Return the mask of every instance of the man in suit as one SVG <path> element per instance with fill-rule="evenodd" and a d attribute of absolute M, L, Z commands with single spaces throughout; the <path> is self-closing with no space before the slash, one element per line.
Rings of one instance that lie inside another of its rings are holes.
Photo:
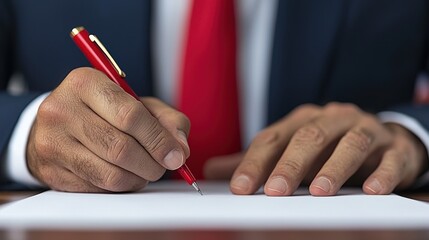
<path fill-rule="evenodd" d="M 427 157 L 429 118 L 427 106 L 412 105 L 414 83 L 418 74 L 428 68 L 428 5 L 426 1 L 415 1 L 405 4 L 401 1 L 347 1 L 333 0 L 328 2 L 310 1 L 279 1 L 275 6 L 270 52 L 266 94 L 266 117 L 263 129 L 257 134 L 249 134 L 253 140 L 243 153 L 214 157 L 205 165 L 206 178 L 231 178 L 231 191 L 237 194 L 253 194 L 263 183 L 265 194 L 278 196 L 291 195 L 302 181 L 307 182 L 313 195 L 334 195 L 347 180 L 358 183 L 367 194 L 387 194 L 394 190 L 412 187 L 427 169 Z M 66 2 L 48 1 L 2 0 L 0 8 L 0 80 L 3 91 L 0 95 L 0 111 L 6 115 L 1 119 L 0 148 L 6 166 L 1 169 L 14 179 L 15 160 L 11 160 L 12 145 L 27 146 L 21 152 L 32 177 L 51 188 L 66 191 L 125 191 L 141 189 L 148 182 L 160 178 L 166 169 L 174 170 L 181 166 L 192 151 L 188 146 L 189 122 L 185 115 L 156 98 L 141 98 L 143 105 L 133 99 L 99 72 L 89 68 L 72 69 L 87 63 L 64 33 L 78 23 L 97 30 L 122 66 L 126 66 L 129 84 L 141 96 L 154 96 L 156 91 L 152 69 L 153 61 L 153 22 L 159 3 L 148 1 L 127 2 L 103 1 L 78 1 Z M 22 72 L 28 92 L 15 96 L 4 90 L 13 72 Z M 19 126 L 31 104 L 39 108 L 34 122 L 27 127 Z M 24 127 L 27 131 L 24 144 L 21 138 Z"/>

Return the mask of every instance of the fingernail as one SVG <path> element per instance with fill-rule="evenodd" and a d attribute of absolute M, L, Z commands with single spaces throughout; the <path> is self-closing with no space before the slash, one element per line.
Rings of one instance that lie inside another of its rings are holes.
<path fill-rule="evenodd" d="M 331 189 L 332 185 L 330 180 L 325 177 L 320 177 L 316 179 L 312 184 L 314 187 L 318 188 L 327 193 L 329 193 Z"/>
<path fill-rule="evenodd" d="M 288 188 L 286 180 L 282 177 L 275 177 L 268 182 L 267 187 L 268 190 L 273 191 L 279 193 L 283 195 L 285 194 Z"/>
<path fill-rule="evenodd" d="M 239 176 L 233 179 L 231 183 L 231 187 L 238 190 L 245 192 L 247 192 L 249 188 L 250 183 L 250 179 L 245 175 L 239 175 Z"/>
<path fill-rule="evenodd" d="M 372 179 L 374 180 L 370 181 L 368 185 L 366 186 L 368 190 L 369 190 L 375 194 L 381 193 L 382 189 L 380 182 L 376 179 Z"/>
<path fill-rule="evenodd" d="M 189 149 L 189 147 L 186 134 L 181 130 L 178 130 L 178 134 L 177 134 L 179 138 L 185 146 Z"/>
<path fill-rule="evenodd" d="M 177 169 L 178 168 L 183 165 L 183 154 L 179 151 L 175 149 L 168 153 L 164 159 L 164 163 L 168 169 L 173 170 Z"/>

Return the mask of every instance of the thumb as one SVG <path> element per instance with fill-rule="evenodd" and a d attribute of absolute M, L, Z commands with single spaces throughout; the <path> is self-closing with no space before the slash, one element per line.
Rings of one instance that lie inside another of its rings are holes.
<path fill-rule="evenodd" d="M 214 157 L 207 160 L 204 166 L 203 172 L 205 179 L 210 180 L 230 180 L 235 170 L 243 158 L 245 153 L 240 152 L 234 154 Z"/>

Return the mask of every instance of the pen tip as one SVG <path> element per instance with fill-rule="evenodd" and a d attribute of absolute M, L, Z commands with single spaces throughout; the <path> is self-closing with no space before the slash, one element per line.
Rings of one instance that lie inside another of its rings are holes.
<path fill-rule="evenodd" d="M 192 184 L 192 185 L 196 191 L 198 191 L 202 197 L 203 194 L 201 190 L 196 182 L 195 182 L 193 183 Z"/>

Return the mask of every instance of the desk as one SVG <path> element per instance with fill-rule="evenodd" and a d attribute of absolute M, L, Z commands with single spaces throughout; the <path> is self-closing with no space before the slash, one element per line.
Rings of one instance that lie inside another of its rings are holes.
<path fill-rule="evenodd" d="M 331 240 L 336 239 L 364 239 L 369 240 L 373 239 L 378 240 L 390 239 L 397 240 L 429 239 L 429 229 L 413 230 L 408 230 L 404 231 L 400 230 L 357 230 L 349 231 L 345 230 L 335 231 L 330 230 L 324 231 L 317 230 L 313 231 L 292 230 L 278 231 L 258 231 L 238 230 L 230 231 L 220 230 L 216 231 L 212 230 L 194 230 L 196 231 L 186 230 L 152 231 L 97 231 L 43 230 L 24 230 L 0 229 L 0 239 L 11 239 L 24 240 L 28 239 L 35 240 L 51 240 L 57 239 L 66 240 L 107 239 L 111 240 L 116 239 L 152 239 L 150 240 L 165 239 L 190 240 L 197 239 L 209 240 L 214 239 L 247 239 L 253 240 L 266 239 L 327 239 Z M 0 204 L 11 202 L 37 194 L 37 192 L 2 192 L 0 195 Z M 405 196 L 419 200 L 429 202 L 429 193 L 421 194 L 408 194 Z"/>

